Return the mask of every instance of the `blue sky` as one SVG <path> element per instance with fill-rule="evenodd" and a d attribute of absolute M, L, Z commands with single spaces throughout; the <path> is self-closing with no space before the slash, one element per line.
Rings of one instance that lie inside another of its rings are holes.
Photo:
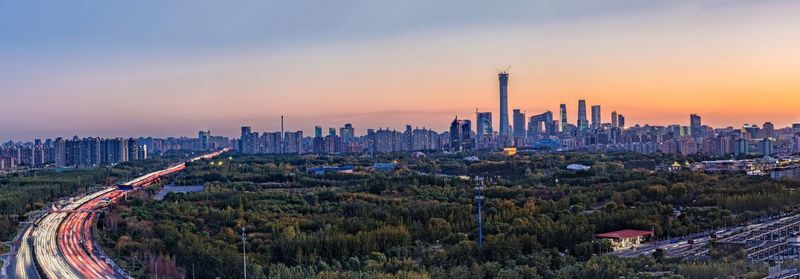
<path fill-rule="evenodd" d="M 156 48 L 182 48 L 191 47 L 197 49 L 235 47 L 246 45 L 275 45 L 358 39 L 394 35 L 399 33 L 433 29 L 460 29 L 486 25 L 499 25 L 515 22 L 544 22 L 573 17 L 591 17 L 692 2 L 686 1 L 621 0 L 617 1 L 428 1 L 420 0 L 398 1 L 362 1 L 352 0 L 330 1 L 93 1 L 0 1 L 0 24 L 5 27 L 0 37 L 4 41 L 3 48 L 21 52 L 104 51 Z"/>
<path fill-rule="evenodd" d="M 0 96 L 8 106 L 0 115 L 4 119 L 26 119 L 26 126 L 14 121 L 0 122 L 0 139 L 80 135 L 85 136 L 186 135 L 203 128 L 234 135 L 239 125 L 250 125 L 263 130 L 275 128 L 274 118 L 282 114 L 295 121 L 293 129 L 309 130 L 316 124 L 340 126 L 346 121 L 361 127 L 414 125 L 441 128 L 452 115 L 475 109 L 495 110 L 493 67 L 512 64 L 513 82 L 527 91 L 542 88 L 541 95 L 565 97 L 546 99 L 547 103 L 534 103 L 535 96 L 527 96 L 511 106 L 533 110 L 554 109 L 559 103 L 597 96 L 606 105 L 616 105 L 639 117 L 629 103 L 613 104 L 612 94 L 590 92 L 572 86 L 582 81 L 594 89 L 608 83 L 594 85 L 599 74 L 582 68 L 604 68 L 603 64 L 626 60 L 627 47 L 644 57 L 659 52 L 671 59 L 694 60 L 721 52 L 731 59 L 764 61 L 770 53 L 793 54 L 794 39 L 780 46 L 780 41 L 799 33 L 795 18 L 800 6 L 789 1 L 664 1 L 642 0 L 595 1 L 353 1 L 0 1 Z M 726 57 L 711 57 L 707 65 L 693 65 L 697 70 L 727 65 Z M 663 61 L 655 61 L 635 66 L 659 76 Z M 575 80 L 552 83 L 546 75 L 574 75 Z M 774 46 L 749 46 L 748 38 L 757 38 Z M 744 120 L 727 121 L 722 114 L 714 120 L 720 124 L 737 125 Z M 792 68 L 795 64 L 757 64 L 757 67 Z M 717 51 L 714 47 L 729 45 L 743 46 L 734 50 Z M 452 96 L 466 96 L 463 103 L 444 102 Z M 673 82 L 689 86 L 692 81 L 681 77 Z M 641 113 L 641 122 L 659 118 Z M 773 115 L 789 121 L 789 111 Z M 374 115 L 383 115 L 387 121 L 376 121 Z M 706 114 L 720 113 L 724 108 Z"/>

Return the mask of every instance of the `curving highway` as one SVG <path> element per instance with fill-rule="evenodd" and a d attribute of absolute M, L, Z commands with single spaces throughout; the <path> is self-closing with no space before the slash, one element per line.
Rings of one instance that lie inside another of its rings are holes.
<path fill-rule="evenodd" d="M 97 212 L 122 197 L 129 191 L 135 190 L 139 187 L 150 185 L 162 177 L 185 169 L 185 163 L 180 163 L 159 171 L 149 173 L 122 184 L 118 188 L 110 187 L 90 194 L 74 200 L 65 206 L 53 210 L 27 229 L 23 231 L 18 251 L 13 257 L 10 277 L 15 278 L 49 278 L 130 278 L 125 272 L 113 263 L 93 241 L 93 229 Z M 229 150 L 228 148 L 191 159 L 189 162 L 215 157 Z"/>
<path fill-rule="evenodd" d="M 99 249 L 95 249 L 95 246 L 92 240 L 92 230 L 96 211 L 103 208 L 105 203 L 112 203 L 124 195 L 127 191 L 115 189 L 97 197 L 85 203 L 78 208 L 78 212 L 72 213 L 63 221 L 58 233 L 59 237 L 58 245 L 60 250 L 65 252 L 66 259 L 70 265 L 74 267 L 81 276 L 87 278 L 123 278 L 127 275 L 105 257 Z"/>
<path fill-rule="evenodd" d="M 8 276 L 9 278 L 32 279 L 36 279 L 40 278 L 35 268 L 33 261 L 33 253 L 30 242 L 34 239 L 30 238 L 33 229 L 29 226 L 19 233 L 21 234 L 19 241 L 18 248 L 15 254 L 11 253 L 9 257 L 10 267 L 9 265 Z"/>
<path fill-rule="evenodd" d="M 60 249 L 59 241 L 64 239 L 59 237 L 58 232 L 62 223 L 70 213 L 60 212 L 47 214 L 47 215 L 39 221 L 39 225 L 35 227 L 32 234 L 33 239 L 33 250 L 41 275 L 47 278 L 105 278 L 103 277 L 84 277 L 67 261 L 66 256 L 70 255 L 70 251 L 64 251 Z M 104 194 L 114 190 L 113 188 L 108 188 L 80 198 L 64 207 L 63 210 L 75 210 L 80 206 Z"/>

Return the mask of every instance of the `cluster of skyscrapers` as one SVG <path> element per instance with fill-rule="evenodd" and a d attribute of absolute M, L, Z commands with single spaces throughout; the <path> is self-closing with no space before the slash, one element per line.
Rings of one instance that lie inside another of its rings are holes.
<path fill-rule="evenodd" d="M 602 123 L 602 114 L 600 105 L 591 106 L 591 123 L 587 115 L 586 100 L 579 100 L 577 108 L 578 120 L 573 124 L 569 123 L 567 117 L 567 104 L 561 104 L 559 108 L 558 121 L 550 110 L 529 117 L 522 109 L 513 109 L 512 116 L 513 123 L 509 123 L 508 110 L 508 89 L 509 73 L 501 71 L 498 75 L 499 83 L 499 101 L 500 105 L 499 132 L 495 134 L 492 124 L 492 113 L 476 111 L 477 130 L 474 137 L 475 143 L 469 146 L 478 149 L 494 149 L 513 146 L 524 148 L 575 146 L 592 145 L 598 143 L 614 142 L 625 128 L 625 117 L 615 111 L 611 113 L 611 123 Z M 453 136 L 453 129 L 451 125 L 450 134 L 451 141 L 464 136 Z M 452 151 L 463 150 L 451 147 Z"/>
<path fill-rule="evenodd" d="M 627 126 L 625 116 L 613 110 L 610 114 L 610 121 L 604 122 L 601 105 L 592 105 L 588 112 L 586 100 L 577 100 L 577 119 L 573 124 L 568 121 L 567 104 L 560 104 L 559 109 L 558 120 L 554 119 L 553 113 L 549 110 L 529 117 L 520 109 L 512 109 L 512 123 L 508 123 L 508 87 L 509 75 L 506 71 L 498 74 L 499 84 L 500 124 L 499 133 L 494 132 L 492 124 L 492 113 L 476 111 L 477 128 L 472 138 L 472 132 L 465 129 L 464 120 L 454 120 L 450 126 L 449 144 L 442 145 L 448 150 L 455 151 L 474 149 L 496 149 L 513 146 L 521 148 L 599 151 L 628 151 L 644 153 L 662 152 L 666 153 L 693 154 L 703 154 L 719 156 L 760 155 L 786 154 L 800 151 L 800 124 L 776 130 L 772 123 L 767 122 L 760 128 L 756 125 L 744 125 L 740 130 L 732 127 L 716 129 L 702 124 L 702 118 L 695 114 L 690 115 L 688 126 L 677 125 L 659 126 Z M 474 140 L 474 143 L 464 144 L 464 139 Z"/>
<path fill-rule="evenodd" d="M 800 153 L 800 124 L 778 130 L 769 121 L 760 126 L 746 124 L 740 129 L 731 127 L 716 129 L 703 125 L 701 115 L 690 114 L 688 126 L 679 125 L 657 126 L 643 125 L 627 126 L 625 116 L 613 110 L 607 122 L 603 121 L 602 106 L 593 104 L 588 112 L 586 100 L 577 101 L 577 119 L 573 124 L 568 121 L 567 104 L 560 104 L 557 120 L 551 110 L 528 116 L 522 109 L 513 109 L 510 120 L 508 113 L 508 72 L 502 72 L 498 75 L 499 85 L 499 129 L 495 132 L 492 112 L 475 111 L 475 131 L 470 120 L 456 117 L 451 123 L 449 130 L 440 133 L 428 128 L 413 128 L 408 124 L 403 131 L 388 129 L 367 129 L 365 134 L 358 136 L 352 124 L 346 124 L 339 128 L 328 128 L 325 134 L 321 126 L 315 127 L 313 136 L 304 136 L 303 131 L 284 131 L 281 116 L 281 132 L 254 132 L 250 126 L 241 127 L 240 137 L 236 139 L 212 135 L 210 131 L 198 131 L 198 138 L 137 138 L 121 139 L 84 138 L 36 140 L 32 143 L 6 143 L 0 146 L 0 170 L 12 170 L 22 166 L 27 168 L 53 166 L 58 167 L 80 167 L 116 164 L 132 160 L 146 159 L 150 153 L 160 154 L 173 150 L 205 151 L 229 147 L 246 154 L 351 154 L 414 151 L 445 151 L 456 152 L 485 149 L 494 150 L 509 147 L 549 150 L 625 151 L 645 153 L 658 152 L 684 154 L 703 154 L 720 156 L 741 155 L 764 155 Z"/>
<path fill-rule="evenodd" d="M 500 135 L 492 134 L 490 129 L 485 129 L 478 132 L 478 148 L 496 148 L 500 145 L 537 148 L 553 148 L 565 150 L 610 151 L 630 151 L 644 153 L 658 152 L 684 154 L 702 154 L 718 156 L 765 155 L 796 153 L 800 151 L 800 124 L 780 129 L 776 129 L 772 123 L 766 122 L 760 128 L 753 124 L 746 124 L 741 128 L 728 127 L 715 129 L 703 124 L 701 116 L 694 114 L 690 115 L 688 126 L 675 124 L 666 126 L 636 125 L 632 127 L 626 126 L 624 116 L 615 111 L 611 113 L 611 123 L 603 123 L 600 105 L 591 106 L 591 123 L 585 114 L 586 102 L 581 99 L 578 103 L 578 118 L 576 124 L 570 124 L 567 119 L 567 105 L 560 104 L 560 120 L 554 121 L 551 112 L 547 111 L 541 114 L 526 118 L 524 112 L 517 109 L 513 110 L 514 117 L 513 136 L 511 142 Z M 490 127 L 491 120 L 482 116 L 488 114 L 479 112 L 477 118 L 482 127 Z"/>

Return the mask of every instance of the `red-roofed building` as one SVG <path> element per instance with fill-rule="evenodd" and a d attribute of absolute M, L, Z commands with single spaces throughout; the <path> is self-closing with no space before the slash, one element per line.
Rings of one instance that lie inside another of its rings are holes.
<path fill-rule="evenodd" d="M 654 232 L 649 230 L 633 230 L 627 229 L 623 230 L 610 232 L 598 234 L 595 235 L 596 238 L 609 239 L 611 242 L 613 250 L 632 248 L 644 242 L 647 238 L 652 236 Z"/>

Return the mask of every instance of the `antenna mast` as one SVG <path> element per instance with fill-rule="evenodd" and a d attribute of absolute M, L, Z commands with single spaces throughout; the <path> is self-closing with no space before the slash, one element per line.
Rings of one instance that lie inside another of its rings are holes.
<path fill-rule="evenodd" d="M 475 188 L 476 192 L 476 199 L 478 207 L 477 215 L 478 225 L 478 237 L 479 246 L 482 250 L 483 245 L 482 224 L 482 202 L 483 198 L 482 193 L 484 178 L 480 176 L 475 176 L 476 186 Z"/>
<path fill-rule="evenodd" d="M 247 266 L 246 247 L 246 236 L 245 227 L 242 227 L 242 236 L 243 256 L 243 261 L 244 275 L 244 279 L 247 279 Z"/>

